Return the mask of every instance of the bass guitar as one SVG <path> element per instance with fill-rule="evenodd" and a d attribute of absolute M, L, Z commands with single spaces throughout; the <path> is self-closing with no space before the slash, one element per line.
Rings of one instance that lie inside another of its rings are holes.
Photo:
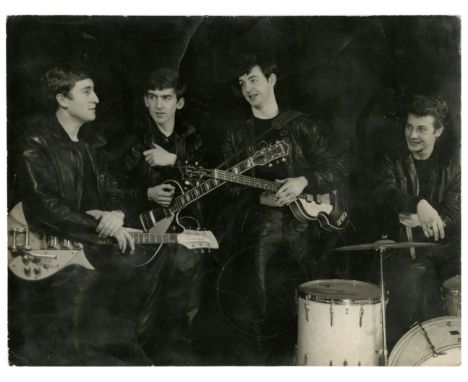
<path fill-rule="evenodd" d="M 175 218 L 178 225 L 183 228 L 184 227 L 180 220 L 179 215 L 180 211 L 189 205 L 227 182 L 217 179 L 210 179 L 184 192 L 183 187 L 176 181 L 170 181 L 166 182 L 174 185 L 181 194 L 175 197 L 170 207 L 159 207 L 146 212 L 139 215 L 141 225 L 144 231 L 163 233 L 167 231 Z M 252 156 L 232 167 L 228 171 L 234 174 L 241 174 L 256 166 L 261 166 L 287 156 L 290 148 L 286 142 L 281 141 L 266 147 L 258 151 Z"/>
<path fill-rule="evenodd" d="M 330 231 L 344 229 L 349 220 L 347 212 L 340 208 L 338 196 L 338 192 L 335 190 L 330 193 L 313 195 L 305 193 L 298 195 L 296 200 L 289 204 L 289 206 L 293 214 L 299 221 L 304 222 L 312 220 L 317 220 L 322 228 Z M 247 186 L 274 192 L 278 191 L 282 184 L 275 182 L 233 173 L 217 169 L 210 169 L 198 168 L 191 166 L 187 166 L 185 170 L 188 176 L 195 177 L 207 177 L 216 180 L 235 183 Z"/>
<path fill-rule="evenodd" d="M 77 265 L 88 269 L 95 270 L 86 257 L 82 244 L 59 238 L 54 236 L 40 235 L 30 230 L 23 213 L 22 204 L 18 203 L 11 211 L 8 217 L 8 269 L 19 278 L 30 281 L 36 281 L 45 279 L 71 265 Z M 181 233 L 170 233 L 166 234 L 148 233 L 128 230 L 136 244 L 144 246 L 167 243 L 180 244 L 189 249 L 219 249 L 218 242 L 211 231 L 193 231 L 187 230 Z M 154 251 L 139 250 L 133 255 L 122 254 L 118 260 L 135 267 L 145 265 L 151 261 Z M 113 245 L 112 239 L 101 240 L 102 245 Z"/>

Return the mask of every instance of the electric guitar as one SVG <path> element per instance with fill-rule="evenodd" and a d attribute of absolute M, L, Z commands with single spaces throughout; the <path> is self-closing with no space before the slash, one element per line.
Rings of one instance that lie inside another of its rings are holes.
<path fill-rule="evenodd" d="M 312 220 L 317 220 L 323 229 L 330 230 L 340 230 L 346 227 L 349 220 L 347 213 L 339 207 L 338 192 L 335 190 L 330 193 L 314 195 L 304 193 L 297 196 L 296 200 L 289 204 L 289 206 L 293 214 L 299 221 L 304 222 Z M 208 177 L 217 180 L 230 182 L 274 192 L 278 191 L 282 184 L 275 182 L 233 173 L 217 169 L 210 169 L 198 168 L 191 166 L 187 166 L 185 170 L 188 176 L 195 177 Z"/>
<path fill-rule="evenodd" d="M 163 233 L 167 231 L 175 218 L 177 223 L 180 227 L 185 228 L 179 216 L 180 211 L 189 205 L 215 189 L 226 183 L 224 181 L 216 179 L 210 179 L 184 192 L 183 187 L 176 181 L 170 181 L 166 182 L 174 185 L 181 194 L 174 198 L 170 208 L 159 207 L 139 215 L 141 225 L 144 231 Z M 266 147 L 258 151 L 252 156 L 232 167 L 228 170 L 232 173 L 239 174 L 243 173 L 256 166 L 261 166 L 286 156 L 290 150 L 287 142 L 281 141 Z"/>
<path fill-rule="evenodd" d="M 73 265 L 81 266 L 87 269 L 95 270 L 86 257 L 82 244 L 52 236 L 40 235 L 30 230 L 25 219 L 21 202 L 11 210 L 8 219 L 8 266 L 11 272 L 21 279 L 32 281 L 44 280 L 67 267 Z M 173 233 L 163 234 L 129 231 L 136 244 L 145 246 L 166 243 L 173 243 L 182 245 L 189 249 L 215 249 L 219 248 L 218 242 L 211 231 L 193 231 L 187 230 L 181 233 Z M 137 267 L 148 264 L 154 255 L 154 251 L 142 250 L 136 250 L 134 255 L 121 254 L 119 260 L 129 265 Z M 105 239 L 99 244 L 110 245 L 115 242 L 111 239 Z"/>

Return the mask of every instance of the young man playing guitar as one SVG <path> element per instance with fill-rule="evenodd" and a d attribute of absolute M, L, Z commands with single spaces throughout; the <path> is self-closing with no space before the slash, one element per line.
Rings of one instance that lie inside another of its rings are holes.
<path fill-rule="evenodd" d="M 180 80 L 178 73 L 170 69 L 162 69 L 151 72 L 145 81 L 143 99 L 146 111 L 136 128 L 138 135 L 129 149 L 123 156 L 123 164 L 119 169 L 129 189 L 128 203 L 133 207 L 134 225 L 146 229 L 151 228 L 141 224 L 140 214 L 156 207 L 161 209 L 169 207 L 177 193 L 183 193 L 184 179 L 180 164 L 200 162 L 203 157 L 202 140 L 194 127 L 177 119 L 176 112 L 184 107 L 185 101 L 184 95 L 185 87 Z M 163 245 L 147 269 L 144 291 L 144 301 L 137 327 L 138 334 L 142 344 L 149 355 L 153 357 L 157 364 L 186 364 L 190 362 L 191 342 L 191 331 L 193 320 L 198 311 L 203 267 L 203 255 L 196 251 L 189 250 L 176 245 Z M 163 228 L 171 232 L 185 228 L 197 228 L 201 219 L 201 209 L 198 203 L 194 203 L 183 213 L 192 216 L 174 218 L 171 216 L 166 219 L 167 225 Z"/>
<path fill-rule="evenodd" d="M 294 217 L 287 206 L 294 201 L 298 195 L 304 192 L 315 194 L 328 193 L 335 189 L 343 172 L 339 160 L 330 152 L 326 137 L 316 124 L 300 112 L 289 110 L 281 110 L 276 100 L 275 89 L 278 81 L 276 63 L 266 56 L 253 54 L 242 57 L 237 74 L 239 86 L 243 96 L 250 108 L 251 114 L 250 118 L 227 133 L 224 149 L 225 157 L 237 161 L 241 158 L 249 155 L 259 147 L 279 141 L 285 141 L 289 146 L 289 153 L 279 165 L 255 167 L 254 177 L 280 182 L 281 186 L 276 192 L 268 191 L 261 192 L 232 185 L 229 194 L 239 197 L 241 193 L 250 195 L 250 218 L 249 231 L 254 231 L 254 257 L 257 280 L 258 307 L 257 336 L 261 339 L 268 330 L 267 315 L 273 299 L 271 294 L 269 280 L 274 280 L 275 270 L 271 267 L 277 259 L 283 256 L 289 256 L 295 259 L 304 271 L 304 281 L 314 279 L 316 274 L 314 263 L 320 254 L 319 242 L 320 228 L 317 223 L 301 222 Z M 289 296 L 280 297 L 293 301 L 294 292 Z M 269 363 L 265 358 L 262 362 Z"/>
<path fill-rule="evenodd" d="M 87 70 L 77 64 L 67 64 L 51 68 L 42 79 L 46 99 L 50 105 L 50 113 L 31 119 L 22 141 L 19 175 L 24 214 L 28 223 L 34 232 L 80 243 L 92 248 L 106 238 L 113 238 L 122 252 L 134 250 L 133 239 L 123 227 L 125 216 L 122 210 L 122 191 L 108 174 L 106 156 L 103 150 L 105 142 L 87 123 L 94 121 L 99 100 L 95 92 L 94 83 Z M 112 269 L 107 267 L 115 256 L 121 256 L 110 246 L 96 247 L 98 264 L 94 264 L 98 272 L 80 268 L 67 268 L 45 281 L 22 285 L 31 292 L 26 300 L 26 309 L 24 325 L 21 329 L 24 343 L 15 348 L 21 355 L 21 362 L 31 365 L 81 365 L 86 364 L 103 365 L 126 364 L 118 356 L 106 354 L 107 350 L 113 353 L 112 345 L 106 350 L 101 349 L 96 351 L 96 347 L 109 345 L 123 328 L 118 329 L 101 320 L 107 315 L 113 316 L 105 302 L 115 305 L 113 292 L 118 289 L 120 282 Z M 31 265 L 35 272 L 40 272 L 42 264 Z M 89 327 L 81 326 L 86 322 L 93 324 Z M 142 363 L 134 358 L 130 363 Z M 104 277 L 109 270 L 110 277 Z"/>

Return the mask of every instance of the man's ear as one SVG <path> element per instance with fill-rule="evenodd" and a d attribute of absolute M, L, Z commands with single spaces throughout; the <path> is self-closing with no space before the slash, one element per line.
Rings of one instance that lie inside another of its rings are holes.
<path fill-rule="evenodd" d="M 181 110 L 184 106 L 185 105 L 185 101 L 184 97 L 180 97 L 177 102 L 176 108 L 178 109 L 176 110 Z"/>
<path fill-rule="evenodd" d="M 435 130 L 435 133 L 434 133 L 437 138 L 441 136 L 444 130 L 444 126 L 441 126 Z"/>
<path fill-rule="evenodd" d="M 56 99 L 60 107 L 67 108 L 68 105 L 67 104 L 66 97 L 62 94 L 60 93 L 56 95 Z"/>
<path fill-rule="evenodd" d="M 277 81 L 277 77 L 275 73 L 272 73 L 269 77 L 268 79 L 269 83 L 273 86 L 275 86 L 275 85 Z"/>
<path fill-rule="evenodd" d="M 145 94 L 143 98 L 145 106 L 148 108 L 149 108 L 148 98 L 147 94 L 146 96 Z"/>

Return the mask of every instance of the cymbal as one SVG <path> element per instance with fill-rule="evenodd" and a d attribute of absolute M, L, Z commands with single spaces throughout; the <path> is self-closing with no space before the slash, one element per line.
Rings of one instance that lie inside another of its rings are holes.
<path fill-rule="evenodd" d="M 416 247 L 432 247 L 440 245 L 435 243 L 417 242 L 396 242 L 392 240 L 379 240 L 372 243 L 368 243 L 352 245 L 335 248 L 334 251 L 357 251 L 377 249 L 398 249 Z"/>

